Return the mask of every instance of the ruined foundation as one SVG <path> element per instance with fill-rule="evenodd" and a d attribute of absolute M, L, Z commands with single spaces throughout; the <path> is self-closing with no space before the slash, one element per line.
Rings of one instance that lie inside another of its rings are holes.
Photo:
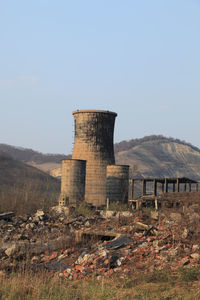
<path fill-rule="evenodd" d="M 116 113 L 108 111 L 90 110 L 81 110 L 73 112 L 75 124 L 75 134 L 74 147 L 72 157 L 74 159 L 87 160 L 86 171 L 85 202 L 91 203 L 95 206 L 100 206 L 105 205 L 106 199 L 106 166 L 115 163 L 113 141 L 114 126 L 115 122 Z"/>

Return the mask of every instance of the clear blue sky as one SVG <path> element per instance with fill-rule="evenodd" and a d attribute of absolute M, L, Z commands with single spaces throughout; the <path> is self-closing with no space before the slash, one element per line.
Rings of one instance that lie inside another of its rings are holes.
<path fill-rule="evenodd" d="M 51 153 L 71 153 L 73 140 L 73 122 L 72 111 L 78 109 L 102 109 L 118 112 L 115 129 L 115 142 L 137 138 L 152 134 L 161 134 L 185 140 L 200 148 L 200 0 L 67 0 L 0 0 L 0 142 Z"/>

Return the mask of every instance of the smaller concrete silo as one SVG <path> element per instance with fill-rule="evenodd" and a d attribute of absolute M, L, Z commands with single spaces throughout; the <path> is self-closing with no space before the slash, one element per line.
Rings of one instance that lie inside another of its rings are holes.
<path fill-rule="evenodd" d="M 129 166 L 127 165 L 109 165 L 107 166 L 106 187 L 106 196 L 109 200 L 110 203 L 115 202 L 124 203 L 128 203 L 128 198 L 129 178 Z"/>
<path fill-rule="evenodd" d="M 61 188 L 61 194 L 59 200 L 59 205 L 70 205 L 75 206 L 79 203 L 83 201 L 84 201 L 85 189 L 86 164 L 85 160 L 72 159 L 68 159 L 66 160 L 62 160 L 62 167 Z"/>

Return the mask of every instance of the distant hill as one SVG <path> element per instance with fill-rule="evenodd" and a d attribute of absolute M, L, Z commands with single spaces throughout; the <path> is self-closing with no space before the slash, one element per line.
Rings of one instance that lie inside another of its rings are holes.
<path fill-rule="evenodd" d="M 180 177 L 184 176 L 198 180 L 200 180 L 200 149 L 184 141 L 172 138 L 167 138 L 163 136 L 157 135 L 159 136 L 153 135 L 139 139 L 135 139 L 128 141 L 123 141 L 115 145 L 115 156 L 117 164 L 129 164 L 132 168 L 132 175 L 135 177 Z"/>
<path fill-rule="evenodd" d="M 27 162 L 33 161 L 36 163 L 60 163 L 61 160 L 69 157 L 69 155 L 59 154 L 44 154 L 40 152 L 34 150 L 21 147 L 17 147 L 5 144 L 0 144 L 0 151 L 1 151 L 8 154 L 13 158 L 20 161 Z"/>
<path fill-rule="evenodd" d="M 24 162 L 37 168 L 43 171 L 50 173 L 51 170 L 56 168 L 60 166 L 61 160 L 64 159 L 71 158 L 71 155 L 57 154 L 44 154 L 37 151 L 31 150 L 33 149 L 28 149 L 21 147 L 17 147 L 5 144 L 0 144 L 0 151 L 4 151 L 3 152 L 8 154 L 13 158 L 22 162 Z"/>
<path fill-rule="evenodd" d="M 147 142 L 158 144 L 163 143 L 175 143 L 188 146 L 192 149 L 198 152 L 200 152 L 200 150 L 199 148 L 194 146 L 191 144 L 181 140 L 173 138 L 174 137 L 165 137 L 161 135 L 149 135 L 151 136 L 146 136 L 142 138 L 132 139 L 128 141 L 125 140 L 115 144 L 114 146 L 115 150 L 115 153 L 120 152 L 125 150 L 129 150 L 136 146 L 140 145 Z"/>
<path fill-rule="evenodd" d="M 44 209 L 50 205 L 52 205 L 57 202 L 58 197 L 60 189 L 60 182 L 56 179 L 45 173 L 37 169 L 22 162 L 18 161 L 10 156 L 6 153 L 0 151 L 0 211 L 4 211 L 13 210 L 18 213 L 30 212 L 34 211 L 39 208 L 43 208 Z"/>
<path fill-rule="evenodd" d="M 146 176 L 155 177 L 180 177 L 184 176 L 199 180 L 200 180 L 200 149 L 184 141 L 177 139 L 165 137 L 161 135 L 151 135 L 138 139 L 134 139 L 127 141 L 123 141 L 119 143 L 115 144 L 115 156 L 117 164 L 127 164 L 131 166 L 133 176 L 136 177 L 148 177 Z M 52 174 L 52 176 L 59 177 L 61 174 L 61 160 L 64 159 L 71 158 L 71 155 L 57 154 L 43 154 L 30 149 L 19 148 L 3 144 L 0 144 L 0 149 L 9 154 L 14 158 L 29 164 Z"/>

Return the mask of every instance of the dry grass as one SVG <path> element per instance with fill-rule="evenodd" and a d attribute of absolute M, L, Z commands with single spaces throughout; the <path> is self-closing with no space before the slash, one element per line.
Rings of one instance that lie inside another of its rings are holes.
<path fill-rule="evenodd" d="M 9 277 L 1 275 L 0 280 L 0 296 L 2 299 L 13 300 L 21 300 L 25 299 L 30 300 L 42 300 L 46 299 L 51 300 L 66 300 L 74 299 L 78 300 L 99 299 L 142 299 L 174 299 L 187 299 L 200 299 L 200 281 L 192 281 L 185 280 L 179 276 L 174 280 L 168 272 L 167 276 L 161 276 L 159 281 L 159 275 L 156 279 L 149 282 L 149 275 L 140 275 L 127 279 L 123 279 L 118 277 L 106 279 L 102 277 L 99 281 L 97 278 L 91 278 L 88 280 L 71 281 L 63 278 L 55 277 L 51 277 L 51 274 L 43 272 L 35 273 L 26 270 L 22 272 L 10 274 Z"/>

